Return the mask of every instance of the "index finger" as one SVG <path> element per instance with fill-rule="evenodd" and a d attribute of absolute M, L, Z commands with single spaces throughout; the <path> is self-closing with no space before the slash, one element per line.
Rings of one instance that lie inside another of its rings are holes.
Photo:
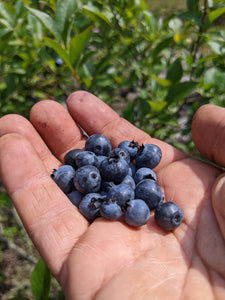
<path fill-rule="evenodd" d="M 111 142 L 113 147 L 117 147 L 121 140 L 134 140 L 142 144 L 152 143 L 157 145 L 161 148 L 162 152 L 162 159 L 160 163 L 160 168 L 174 161 L 182 159 L 188 156 L 185 153 L 162 141 L 152 138 L 146 133 L 136 127 L 126 120 L 122 118 L 106 104 L 98 98 L 92 94 L 88 92 L 84 91 L 77 91 L 72 93 L 67 100 L 68 109 L 75 122 L 79 124 L 90 135 L 96 133 L 105 135 L 109 138 Z"/>

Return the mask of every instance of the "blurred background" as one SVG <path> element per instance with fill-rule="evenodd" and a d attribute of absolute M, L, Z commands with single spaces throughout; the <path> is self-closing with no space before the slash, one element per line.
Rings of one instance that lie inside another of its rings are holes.
<path fill-rule="evenodd" d="M 0 116 L 11 113 L 18 113 L 28 118 L 30 108 L 37 102 L 48 98 L 63 104 L 71 92 L 80 89 L 90 91 L 108 104 L 122 116 L 154 137 L 159 138 L 202 160 L 191 140 L 190 126 L 193 115 L 201 105 L 208 103 L 225 106 L 225 1 L 219 0 L 172 0 L 168 1 L 118 0 L 91 1 L 79 0 L 0 0 Z M 64 299 L 63 293 L 55 280 L 51 275 L 31 243 L 9 198 L 2 185 L 0 185 L 0 299 Z"/>

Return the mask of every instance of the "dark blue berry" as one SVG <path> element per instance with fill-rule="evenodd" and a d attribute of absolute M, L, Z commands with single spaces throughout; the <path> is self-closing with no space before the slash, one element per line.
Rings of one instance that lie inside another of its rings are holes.
<path fill-rule="evenodd" d="M 112 150 L 108 153 L 108 157 L 115 157 L 117 156 L 121 158 L 121 159 L 125 159 L 129 165 L 130 161 L 130 157 L 129 152 L 125 149 L 120 148 L 116 148 Z"/>
<path fill-rule="evenodd" d="M 96 218 L 100 217 L 100 206 L 104 199 L 99 193 L 87 193 L 82 199 L 79 205 L 79 209 L 81 213 L 89 222 L 93 222 Z"/>
<path fill-rule="evenodd" d="M 97 156 L 101 155 L 106 156 L 108 155 L 112 148 L 111 143 L 107 137 L 103 135 L 99 134 L 94 134 L 90 136 L 89 136 L 85 144 L 85 150 L 94 152 Z"/>
<path fill-rule="evenodd" d="M 74 188 L 73 179 L 75 175 L 75 169 L 70 165 L 63 165 L 58 168 L 58 169 L 53 171 L 53 172 L 51 175 L 52 178 L 55 182 L 65 194 L 67 194 L 71 192 Z"/>
<path fill-rule="evenodd" d="M 87 166 L 83 166 L 76 170 L 74 177 L 74 185 L 77 190 L 84 194 L 93 192 L 97 192 L 100 191 L 101 185 L 101 176 L 98 169 L 94 166 L 90 165 L 85 165 Z"/>
<path fill-rule="evenodd" d="M 134 199 L 135 194 L 133 188 L 132 188 L 128 185 L 125 183 L 120 183 L 122 184 L 115 185 L 111 187 L 107 194 L 107 198 L 110 199 L 110 198 L 116 200 L 118 204 L 122 207 L 125 206 L 126 202 L 132 199 Z"/>
<path fill-rule="evenodd" d="M 102 155 L 98 155 L 99 156 L 96 156 L 98 161 L 99 167 L 101 163 L 106 157 L 107 159 L 107 156 Z"/>
<path fill-rule="evenodd" d="M 73 204 L 74 205 L 77 207 L 79 207 L 80 202 L 84 195 L 78 191 L 76 190 L 74 190 L 68 194 L 67 195 L 67 196 Z"/>
<path fill-rule="evenodd" d="M 118 183 L 122 182 L 122 181 L 128 173 L 129 169 L 129 165 L 126 160 L 122 159 L 118 156 L 114 156 L 116 157 L 107 157 L 109 158 L 103 160 L 100 165 L 100 171 L 104 181 L 112 181 L 116 183 Z"/>
<path fill-rule="evenodd" d="M 122 215 L 122 210 L 120 206 L 118 204 L 116 200 L 112 199 L 107 199 L 109 200 L 106 200 L 101 204 L 100 211 L 101 216 L 106 219 L 111 221 L 116 220 Z"/>
<path fill-rule="evenodd" d="M 77 154 L 75 158 L 75 162 L 77 167 L 79 168 L 86 165 L 92 165 L 98 168 L 99 166 L 99 162 L 96 155 L 93 152 L 89 151 L 84 151 L 77 153 Z"/>
<path fill-rule="evenodd" d="M 128 184 L 132 189 L 136 189 L 135 188 L 136 185 L 134 180 L 132 176 L 128 175 L 123 179 L 124 180 L 120 183 L 123 183 Z"/>
<path fill-rule="evenodd" d="M 147 204 L 141 199 L 134 199 L 127 202 L 126 209 L 124 213 L 124 218 L 125 222 L 131 226 L 138 227 L 143 225 L 147 223 L 150 217 L 150 210 Z"/>
<path fill-rule="evenodd" d="M 102 180 L 101 189 L 102 191 L 107 192 L 115 185 L 115 183 L 111 181 L 108 181 Z"/>
<path fill-rule="evenodd" d="M 137 169 L 134 163 L 132 162 L 129 163 L 129 168 L 128 175 L 132 176 L 133 178 L 135 174 L 137 170 Z"/>
<path fill-rule="evenodd" d="M 64 164 L 67 164 L 73 166 L 75 168 L 77 168 L 75 160 L 77 154 L 81 152 L 83 152 L 83 150 L 81 149 L 73 149 L 68 152 L 66 154 L 64 158 Z"/>
<path fill-rule="evenodd" d="M 156 208 L 163 198 L 163 194 L 161 189 L 159 185 L 155 180 L 149 179 L 144 179 L 137 184 L 135 190 L 135 198 L 142 199 L 146 202 L 150 209 L 152 209 Z"/>
<path fill-rule="evenodd" d="M 62 59 L 60 58 L 56 58 L 55 63 L 55 64 L 57 67 L 61 67 L 64 63 Z"/>
<path fill-rule="evenodd" d="M 142 145 L 138 150 L 137 154 L 135 158 L 135 163 L 137 167 L 137 168 L 146 167 L 152 169 L 156 167 L 159 163 L 161 159 L 162 155 L 161 149 L 156 145 L 152 144 L 145 144 L 147 145 Z"/>
<path fill-rule="evenodd" d="M 137 153 L 139 146 L 138 142 L 133 141 L 129 141 L 125 140 L 126 141 L 122 141 L 118 146 L 120 148 L 122 148 L 128 151 L 130 155 L 130 159 L 132 160 L 136 158 L 135 157 Z"/>
<path fill-rule="evenodd" d="M 152 179 L 156 181 L 157 179 L 155 172 L 153 170 L 149 168 L 141 167 L 143 168 L 138 169 L 135 174 L 134 177 L 135 183 L 137 184 L 144 179 Z"/>
<path fill-rule="evenodd" d="M 184 215 L 182 210 L 176 203 L 172 202 L 165 202 L 162 204 L 157 206 L 156 210 L 155 211 L 155 220 L 156 222 L 162 229 L 167 230 L 172 230 L 179 226 L 182 223 Z"/>

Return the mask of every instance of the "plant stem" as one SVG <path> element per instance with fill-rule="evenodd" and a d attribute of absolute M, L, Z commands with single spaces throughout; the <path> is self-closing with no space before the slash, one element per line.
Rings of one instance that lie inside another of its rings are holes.
<path fill-rule="evenodd" d="M 193 63 L 190 75 L 190 79 L 192 79 L 194 72 L 196 68 L 195 63 L 196 63 L 197 55 L 198 52 L 200 47 L 200 43 L 204 30 L 204 26 L 203 26 L 207 17 L 208 11 L 208 1 L 206 0 L 204 0 L 204 6 L 203 13 L 201 19 L 201 25 L 199 27 L 196 41 L 195 42 L 193 52 L 192 50 Z"/>

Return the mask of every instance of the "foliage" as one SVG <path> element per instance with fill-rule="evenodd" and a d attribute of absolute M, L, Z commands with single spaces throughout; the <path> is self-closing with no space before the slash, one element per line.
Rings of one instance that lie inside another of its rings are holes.
<path fill-rule="evenodd" d="M 0 0 L 0 115 L 17 112 L 27 117 L 31 106 L 41 99 L 53 99 L 63 103 L 71 92 L 78 89 L 85 89 L 95 94 L 118 110 L 121 115 L 153 136 L 160 138 L 190 153 L 194 150 L 190 135 L 190 125 L 193 114 L 202 104 L 209 103 L 225 106 L 225 36 L 224 21 L 225 7 L 220 0 L 186 0 L 186 7 L 162 16 L 159 11 L 153 14 L 144 0 L 57 0 Z M 31 279 L 32 290 L 36 298 L 47 299 L 50 285 L 48 270 L 40 261 Z M 40 281 L 36 287 L 37 270 L 44 272 L 48 280 L 45 287 Z M 13 226 L 4 233 L 11 237 L 16 234 Z M 63 65 L 57 65 L 56 58 L 63 59 Z M 3 196 L 1 201 L 9 203 Z"/>
<path fill-rule="evenodd" d="M 1 73 L 0 80 L 1 114 L 17 112 L 28 116 L 29 108 L 38 100 L 48 98 L 63 102 L 74 89 L 86 89 L 113 105 L 118 102 L 123 112 L 123 116 L 152 135 L 172 142 L 177 134 L 186 135 L 185 131 L 181 132 L 181 124 L 189 122 L 195 110 L 204 103 L 225 104 L 224 86 L 225 29 L 221 26 L 217 26 L 216 22 L 225 12 L 225 7 L 218 1 L 187 1 L 187 9 L 176 11 L 163 19 L 151 13 L 145 1 L 111 0 L 106 1 L 100 0 L 93 1 L 83 0 L 39 1 L 19 0 L 12 3 L 0 3 L 0 34 L 1 38 L 0 47 Z M 58 57 L 64 60 L 63 66 L 57 67 L 54 60 Z M 190 129 L 184 125 L 184 130 Z"/>

